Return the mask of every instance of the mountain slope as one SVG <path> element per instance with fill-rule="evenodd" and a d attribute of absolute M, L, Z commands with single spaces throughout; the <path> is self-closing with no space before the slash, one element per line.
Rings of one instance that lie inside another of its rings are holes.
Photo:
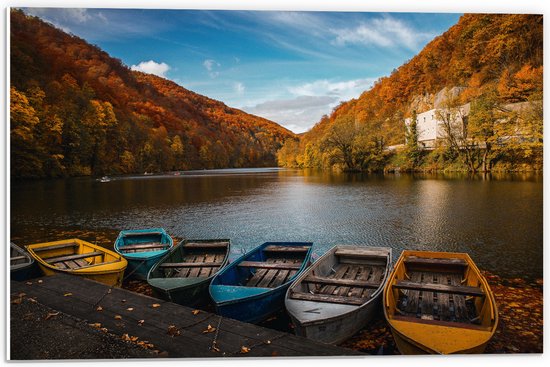
<path fill-rule="evenodd" d="M 405 133 L 404 118 L 412 115 L 413 111 L 421 112 L 434 108 L 436 94 L 445 88 L 462 87 L 461 103 L 469 102 L 481 96 L 493 94 L 500 103 L 522 102 L 535 98 L 540 99 L 542 91 L 543 51 L 543 15 L 466 14 L 450 29 L 430 42 L 420 53 L 386 77 L 379 79 L 371 89 L 365 92 L 358 98 L 342 103 L 303 136 L 299 144 L 290 140 L 279 152 L 279 164 L 290 166 L 330 167 L 345 162 L 346 149 L 350 150 L 347 165 L 353 164 L 358 169 L 380 169 L 385 159 L 371 160 L 367 157 L 379 157 L 388 145 L 404 143 Z M 335 136 L 339 131 L 351 128 L 357 131 L 356 136 L 348 136 L 354 141 L 350 147 L 338 146 Z M 351 159 L 354 153 L 358 158 Z"/>
<path fill-rule="evenodd" d="M 266 166 L 276 164 L 275 153 L 286 139 L 297 139 L 292 132 L 271 121 L 231 108 L 220 102 L 192 92 L 160 77 L 133 71 L 98 48 L 75 36 L 67 34 L 38 18 L 25 15 L 21 10 L 11 10 L 11 17 L 11 172 L 13 177 L 84 175 L 96 175 L 181 169 Z"/>

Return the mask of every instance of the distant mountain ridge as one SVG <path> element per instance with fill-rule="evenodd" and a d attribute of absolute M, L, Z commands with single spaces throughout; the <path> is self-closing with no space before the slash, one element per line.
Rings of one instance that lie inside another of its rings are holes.
<path fill-rule="evenodd" d="M 28 16 L 21 10 L 11 10 L 11 60 L 11 126 L 11 173 L 13 177 L 38 177 L 111 174 L 205 168 L 276 166 L 276 152 L 286 139 L 298 139 L 294 133 L 273 122 L 227 106 L 223 103 L 190 91 L 170 81 L 154 75 L 133 71 L 97 47 L 75 36 L 67 34 L 36 17 Z"/>

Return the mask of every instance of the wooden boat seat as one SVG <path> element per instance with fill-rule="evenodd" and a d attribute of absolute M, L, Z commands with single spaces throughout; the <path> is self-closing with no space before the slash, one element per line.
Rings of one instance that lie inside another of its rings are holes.
<path fill-rule="evenodd" d="M 15 261 L 27 259 L 27 257 L 22 255 L 23 256 L 20 256 L 10 257 L 10 261 Z"/>
<path fill-rule="evenodd" d="M 268 269 L 289 270 L 295 270 L 300 269 L 302 263 L 269 263 L 265 262 L 247 261 L 243 261 L 238 264 L 239 267 L 250 267 L 264 269 Z"/>
<path fill-rule="evenodd" d="M 308 246 L 286 246 L 270 245 L 265 247 L 263 251 L 266 252 L 272 252 L 291 253 L 305 253 L 311 248 Z"/>
<path fill-rule="evenodd" d="M 125 252 L 133 250 L 144 249 L 155 249 L 166 248 L 170 245 L 168 244 L 164 244 L 156 242 L 152 243 L 141 243 L 126 245 L 119 247 L 120 252 Z"/>
<path fill-rule="evenodd" d="M 151 236 L 160 236 L 163 234 L 159 232 L 134 232 L 132 233 L 127 233 L 123 236 L 126 237 L 134 237 Z"/>
<path fill-rule="evenodd" d="M 459 266 L 464 267 L 469 266 L 465 259 L 451 258 L 423 258 L 410 256 L 404 259 L 404 263 L 407 265 L 417 265 L 440 266 Z"/>
<path fill-rule="evenodd" d="M 44 251 L 61 249 L 70 248 L 78 246 L 78 244 L 73 242 L 74 243 L 65 243 L 54 245 L 41 247 L 35 248 L 32 250 L 35 252 L 40 252 Z"/>
<path fill-rule="evenodd" d="M 434 320 L 424 319 L 407 316 L 397 315 L 393 315 L 391 319 L 398 321 L 412 322 L 421 324 L 442 326 L 468 329 L 484 331 L 490 331 L 491 327 L 486 327 L 478 324 L 461 322 Z"/>
<path fill-rule="evenodd" d="M 365 248 L 364 250 L 360 249 L 356 249 L 352 250 L 348 249 L 338 249 L 334 252 L 336 256 L 343 256 L 359 258 L 367 258 L 380 257 L 384 258 L 388 256 L 388 251 L 380 251 L 372 250 Z"/>
<path fill-rule="evenodd" d="M 306 282 L 320 284 L 328 284 L 332 285 L 345 286 L 367 288 L 378 288 L 380 285 L 380 283 L 366 281 L 359 279 L 343 279 L 323 277 L 309 275 L 302 281 Z"/>
<path fill-rule="evenodd" d="M 300 292 L 294 291 L 290 294 L 290 298 L 294 299 L 310 301 L 321 302 L 342 304 L 353 305 L 361 305 L 368 301 L 368 298 L 353 297 L 333 295 L 319 294 L 313 294 L 305 292 Z"/>
<path fill-rule="evenodd" d="M 179 263 L 164 263 L 159 265 L 160 268 L 173 268 L 194 267 L 218 267 L 222 265 L 221 261 L 216 263 L 212 262 L 181 262 Z"/>
<path fill-rule="evenodd" d="M 70 255 L 57 257 L 47 258 L 43 259 L 50 264 L 58 262 L 74 260 L 81 259 L 103 255 L 105 253 L 96 251 L 97 252 L 92 252 L 81 254 Z"/>
<path fill-rule="evenodd" d="M 427 283 L 420 283 L 411 281 L 403 280 L 397 280 L 395 284 L 391 285 L 395 288 L 408 290 L 436 292 L 440 293 L 455 294 L 467 296 L 472 296 L 481 297 L 486 295 L 479 287 L 466 286 L 452 285 L 441 284 Z"/>
<path fill-rule="evenodd" d="M 229 242 L 219 242 L 203 243 L 197 242 L 199 243 L 190 243 L 192 242 L 184 244 L 185 248 L 195 249 L 195 248 L 199 249 L 208 248 L 226 248 L 229 244 Z"/>

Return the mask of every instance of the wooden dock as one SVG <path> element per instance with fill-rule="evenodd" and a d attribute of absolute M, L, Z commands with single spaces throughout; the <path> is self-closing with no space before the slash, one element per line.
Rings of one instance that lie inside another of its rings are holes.
<path fill-rule="evenodd" d="M 130 339 L 135 342 L 146 341 L 150 348 L 160 351 L 160 356 L 168 358 L 201 358 L 222 357 L 323 356 L 357 356 L 363 354 L 346 348 L 319 343 L 287 333 L 274 330 L 221 317 L 215 314 L 197 310 L 143 295 L 119 288 L 112 288 L 104 284 L 74 276 L 62 274 L 30 280 L 26 282 L 11 281 L 11 298 L 18 297 L 23 293 L 25 298 L 31 298 L 41 304 L 75 318 L 83 320 L 97 328 L 119 336 L 123 339 Z"/>

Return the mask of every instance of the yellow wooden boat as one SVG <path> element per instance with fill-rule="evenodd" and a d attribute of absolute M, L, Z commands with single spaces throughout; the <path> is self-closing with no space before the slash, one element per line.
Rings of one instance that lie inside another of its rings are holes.
<path fill-rule="evenodd" d="M 498 323 L 498 311 L 493 294 L 487 282 L 468 254 L 462 253 L 431 252 L 423 251 L 403 251 L 390 276 L 384 290 L 384 312 L 399 350 L 403 354 L 427 354 L 482 353 L 486 345 L 494 334 Z"/>
<path fill-rule="evenodd" d="M 121 286 L 124 272 L 127 266 L 127 262 L 121 255 L 97 245 L 78 239 L 67 239 L 58 241 L 27 245 L 26 248 L 30 255 L 36 260 L 44 274 L 48 276 L 57 273 L 68 273 L 84 277 L 110 285 Z"/>

